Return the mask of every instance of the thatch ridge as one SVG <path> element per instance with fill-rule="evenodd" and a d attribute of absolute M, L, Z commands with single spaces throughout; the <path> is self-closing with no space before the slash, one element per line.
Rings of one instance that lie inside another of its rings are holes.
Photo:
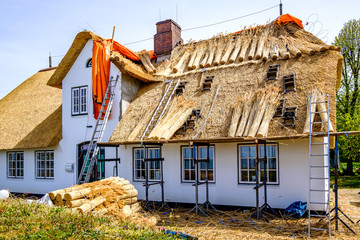
<path fill-rule="evenodd" d="M 77 34 L 71 46 L 64 57 L 59 64 L 55 72 L 51 78 L 49 80 L 47 84 L 54 87 L 61 88 L 62 86 L 62 81 L 69 71 L 79 55 L 86 44 L 88 40 L 92 39 L 94 40 L 103 41 L 104 39 L 89 31 L 84 31 Z"/>
<path fill-rule="evenodd" d="M 55 70 L 49 70 L 36 73 L 21 84 L 2 99 L 0 101 L 0 129 L 2 136 L 0 139 L 0 150 L 23 148 L 44 147 L 54 146 L 60 141 L 61 137 L 61 115 L 62 95 L 61 90 L 47 85 L 48 81 L 53 74 Z M 43 132 L 39 126 L 44 127 Z"/>

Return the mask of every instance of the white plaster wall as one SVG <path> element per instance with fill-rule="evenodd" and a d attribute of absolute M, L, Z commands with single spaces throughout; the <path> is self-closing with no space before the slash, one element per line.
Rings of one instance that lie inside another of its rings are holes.
<path fill-rule="evenodd" d="M 308 157 L 308 140 L 297 140 L 279 141 L 279 185 L 268 185 L 268 202 L 272 208 L 285 208 L 293 202 L 298 201 L 307 201 L 308 197 L 309 178 Z M 254 185 L 238 184 L 237 155 L 237 143 L 219 143 L 215 145 L 215 174 L 216 183 L 209 185 L 210 193 L 210 201 L 214 204 L 244 206 L 252 207 L 255 206 L 255 190 L 253 190 Z M 164 165 L 165 197 L 166 201 L 175 202 L 193 203 L 195 200 L 195 190 L 191 183 L 181 183 L 181 169 L 180 150 L 181 144 L 165 144 L 162 149 L 165 160 Z M 132 182 L 138 191 L 140 200 L 145 198 L 145 189 L 142 182 L 133 182 L 132 152 L 133 146 L 120 146 L 121 163 L 119 167 L 119 175 Z M 161 200 L 160 186 L 152 186 L 149 191 L 150 200 Z M 199 202 L 205 202 L 205 185 L 199 186 Z M 264 202 L 263 188 L 260 189 L 260 206 Z M 320 197 L 324 197 L 323 193 Z"/>
<path fill-rule="evenodd" d="M 64 79 L 62 85 L 62 96 L 63 100 L 62 113 L 62 139 L 54 150 L 55 170 L 55 180 L 49 180 L 35 179 L 35 151 L 41 149 L 25 150 L 24 163 L 25 176 L 23 180 L 13 179 L 8 179 L 6 172 L 6 151 L 0 151 L 0 168 L 2 172 L 0 175 L 0 189 L 4 188 L 9 189 L 14 192 L 25 192 L 43 194 L 50 191 L 70 186 L 76 184 L 77 174 L 77 144 L 90 140 L 93 132 L 96 121 L 93 116 L 92 93 L 92 68 L 86 68 L 86 63 L 92 56 L 92 49 L 93 41 L 89 40 L 85 46 L 70 70 Z M 119 80 L 116 89 L 116 93 L 110 117 L 107 124 L 103 137 L 103 141 L 108 141 L 113 131 L 119 120 L 120 115 L 121 83 L 121 72 L 111 63 L 110 75 L 115 77 L 119 74 Z M 71 88 L 88 85 L 88 114 L 79 116 L 71 116 Z M 112 176 L 114 163 L 106 163 L 106 177 Z M 65 172 L 65 165 L 68 163 L 74 163 L 74 173 Z M 106 149 L 105 155 L 108 156 L 107 150 L 114 153 L 114 149 Z"/>

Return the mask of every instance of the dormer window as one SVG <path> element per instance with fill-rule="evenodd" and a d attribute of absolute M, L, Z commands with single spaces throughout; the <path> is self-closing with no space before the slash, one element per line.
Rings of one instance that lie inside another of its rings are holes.
<path fill-rule="evenodd" d="M 80 87 L 75 87 L 71 89 L 71 93 L 72 103 L 71 102 L 72 108 L 72 116 L 80 115 L 84 115 L 87 114 L 87 86 L 84 86 Z"/>
<path fill-rule="evenodd" d="M 92 58 L 91 58 L 87 61 L 86 66 L 86 68 L 92 68 Z"/>

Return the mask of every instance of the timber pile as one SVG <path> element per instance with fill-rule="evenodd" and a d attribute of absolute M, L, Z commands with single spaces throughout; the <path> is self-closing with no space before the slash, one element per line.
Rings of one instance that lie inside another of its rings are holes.
<path fill-rule="evenodd" d="M 314 111 L 321 112 L 317 114 L 319 114 L 321 119 L 321 122 L 327 122 L 327 116 L 326 112 L 327 108 L 326 103 L 323 102 L 327 99 L 325 99 L 325 94 L 316 89 L 314 89 L 310 94 L 312 97 L 312 102 L 316 102 L 316 104 L 311 104 L 311 108 L 309 103 L 308 101 L 307 107 L 307 112 L 306 119 L 303 131 L 304 134 L 309 134 L 310 130 L 310 112 L 316 112 Z M 333 132 L 334 130 L 331 122 L 329 117 L 329 132 Z M 323 131 L 327 131 L 327 124 L 321 123 L 321 128 Z M 311 114 L 311 122 L 314 122 L 314 119 L 316 114 Z M 310 97 L 307 100 L 310 101 Z"/>
<path fill-rule="evenodd" d="M 139 210 L 139 205 L 137 202 L 137 198 L 138 192 L 130 182 L 122 178 L 116 177 L 112 177 L 98 181 L 77 185 L 64 189 L 53 191 L 48 194 L 50 198 L 56 206 L 65 206 L 71 208 L 71 209 L 80 213 L 85 213 L 93 211 L 103 214 L 110 214 L 115 215 L 124 214 L 127 216 Z"/>
<path fill-rule="evenodd" d="M 167 112 L 160 120 L 159 122 L 151 132 L 148 139 L 158 140 L 159 139 L 163 140 L 167 140 L 171 138 L 175 133 L 185 122 L 189 117 L 193 110 L 193 103 L 189 101 L 184 100 L 182 96 L 180 96 L 173 99 L 172 103 Z"/>
<path fill-rule="evenodd" d="M 271 121 L 274 115 L 279 104 L 280 96 L 280 89 L 274 87 L 270 87 L 266 89 L 260 89 L 255 92 L 248 92 L 244 97 L 240 96 L 234 108 L 228 133 L 228 137 L 266 137 L 268 133 L 270 121 Z"/>

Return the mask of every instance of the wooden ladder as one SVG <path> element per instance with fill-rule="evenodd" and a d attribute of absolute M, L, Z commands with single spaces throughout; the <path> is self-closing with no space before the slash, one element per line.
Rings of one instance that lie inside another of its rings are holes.
<path fill-rule="evenodd" d="M 178 81 L 172 80 L 170 80 L 169 85 L 166 89 L 165 92 L 160 101 L 152 116 L 152 117 L 147 126 L 140 140 L 147 139 L 151 132 L 155 127 L 163 115 L 178 85 L 179 85 L 180 79 L 176 80 Z"/>
<path fill-rule="evenodd" d="M 104 132 L 110 113 L 115 95 L 115 87 L 119 79 L 119 75 L 117 75 L 116 79 L 111 78 L 108 84 L 106 91 L 98 117 L 94 130 L 93 134 L 86 153 L 85 157 L 78 179 L 78 184 L 85 183 L 89 182 L 94 165 L 97 160 L 98 151 L 99 151 L 98 143 L 101 142 Z"/>

